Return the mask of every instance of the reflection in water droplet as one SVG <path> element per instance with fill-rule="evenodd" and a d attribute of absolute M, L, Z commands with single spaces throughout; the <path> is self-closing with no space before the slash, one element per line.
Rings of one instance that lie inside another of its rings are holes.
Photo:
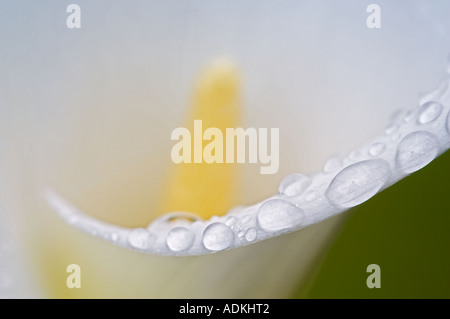
<path fill-rule="evenodd" d="M 143 250 L 146 249 L 150 248 L 153 242 L 154 238 L 152 234 L 147 230 L 142 228 L 137 228 L 133 230 L 132 230 L 128 236 L 128 241 L 131 246 L 135 248 Z"/>
<path fill-rule="evenodd" d="M 203 243 L 204 247 L 212 251 L 219 251 L 228 248 L 233 244 L 234 238 L 234 234 L 231 229 L 224 224 L 220 223 L 213 223 L 208 226 L 205 230 L 203 234 Z"/>
<path fill-rule="evenodd" d="M 255 240 L 257 236 L 257 230 L 255 228 L 252 228 L 248 229 L 245 233 L 245 239 L 250 242 Z"/>
<path fill-rule="evenodd" d="M 167 245 L 172 251 L 176 251 L 176 252 L 185 250 L 191 247 L 194 241 L 195 237 L 194 233 L 187 229 L 183 227 L 177 227 L 173 229 L 169 232 L 169 233 L 166 240 Z"/>
<path fill-rule="evenodd" d="M 421 125 L 422 124 L 428 123 L 433 121 L 439 117 L 441 113 L 443 108 L 441 104 L 434 101 L 430 101 L 421 106 L 421 109 L 419 114 L 418 121 Z"/>
<path fill-rule="evenodd" d="M 390 176 L 390 169 L 388 164 L 385 160 L 377 159 L 375 160 L 369 160 L 356 163 L 347 167 L 337 174 L 330 184 L 326 192 L 326 195 L 333 204 L 340 207 L 347 208 L 359 205 L 373 196 L 378 192 L 387 181 Z"/>
<path fill-rule="evenodd" d="M 291 174 L 284 178 L 280 184 L 279 188 L 279 192 L 286 195 L 291 197 L 301 195 L 307 187 L 311 184 L 311 180 L 308 177 L 301 174 Z"/>
<path fill-rule="evenodd" d="M 299 225 L 303 219 L 304 215 L 302 210 L 294 205 L 284 200 L 274 199 L 265 202 L 259 209 L 257 217 L 260 227 L 264 230 L 272 232 L 278 231 L 290 228 L 295 225 Z"/>
<path fill-rule="evenodd" d="M 374 157 L 381 155 L 385 150 L 386 147 L 385 146 L 383 143 L 375 143 L 371 145 L 369 149 L 369 154 Z"/>
<path fill-rule="evenodd" d="M 396 160 L 398 166 L 406 173 L 412 173 L 424 167 L 437 156 L 439 148 L 439 142 L 433 134 L 426 132 L 420 131 L 418 132 L 414 132 L 408 135 L 401 141 L 397 151 Z"/>

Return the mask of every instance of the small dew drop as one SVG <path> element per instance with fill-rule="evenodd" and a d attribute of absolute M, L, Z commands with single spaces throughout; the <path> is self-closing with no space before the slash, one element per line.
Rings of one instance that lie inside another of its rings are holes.
<path fill-rule="evenodd" d="M 400 132 L 396 132 L 392 134 L 391 139 L 392 141 L 396 141 L 396 140 L 400 139 L 401 135 L 401 134 Z"/>
<path fill-rule="evenodd" d="M 319 199 L 319 192 L 314 190 L 312 190 L 305 194 L 305 200 L 309 202 L 316 200 L 318 197 Z"/>
<path fill-rule="evenodd" d="M 238 218 L 234 216 L 230 216 L 225 220 L 225 224 L 228 226 L 231 226 L 235 224 L 238 220 Z"/>
<path fill-rule="evenodd" d="M 361 157 L 361 153 L 357 150 L 353 150 L 355 151 L 350 152 L 348 156 L 351 160 L 359 160 Z"/>
<path fill-rule="evenodd" d="M 143 250 L 150 248 L 153 242 L 154 238 L 152 234 L 147 230 L 142 228 L 137 228 L 133 230 L 132 230 L 128 236 L 128 241 L 131 246 L 138 249 Z"/>
<path fill-rule="evenodd" d="M 342 162 L 339 158 L 335 157 L 331 157 L 333 158 L 328 159 L 325 164 L 324 167 L 324 172 L 329 173 L 329 172 L 333 172 L 339 170 L 342 166 Z"/>
<path fill-rule="evenodd" d="M 169 233 L 166 240 L 167 245 L 171 250 L 176 252 L 185 250 L 191 247 L 194 241 L 195 237 L 194 233 L 188 229 L 183 227 L 177 227 L 173 229 L 169 232 Z"/>
<path fill-rule="evenodd" d="M 385 160 L 377 159 L 360 162 L 350 165 L 337 174 L 330 184 L 326 191 L 326 195 L 333 204 L 340 207 L 347 208 L 355 206 L 360 204 L 367 200 L 376 194 L 388 180 L 390 176 L 390 169 L 388 164 Z"/>
<path fill-rule="evenodd" d="M 418 119 L 419 124 L 423 124 L 431 122 L 435 120 L 439 117 L 441 113 L 443 108 L 441 104 L 437 102 L 433 101 L 430 101 L 421 106 L 421 108 Z"/>
<path fill-rule="evenodd" d="M 399 118 L 400 120 L 403 113 L 404 113 L 404 109 L 398 109 L 392 113 L 391 116 L 391 121 L 395 122 L 399 121 Z"/>
<path fill-rule="evenodd" d="M 67 218 L 67 222 L 71 225 L 72 225 L 78 222 L 79 219 L 77 215 L 69 215 Z"/>
<path fill-rule="evenodd" d="M 86 229 L 88 233 L 89 233 L 93 236 L 95 236 L 99 235 L 99 230 L 93 227 L 88 226 L 88 228 Z"/>
<path fill-rule="evenodd" d="M 242 238 L 244 236 L 245 232 L 243 231 L 241 231 L 236 235 L 240 238 Z"/>
<path fill-rule="evenodd" d="M 255 228 L 252 228 L 248 229 L 245 233 L 245 239 L 250 242 L 251 242 L 255 240 L 257 236 L 257 230 Z"/>
<path fill-rule="evenodd" d="M 374 157 L 381 155 L 385 150 L 386 147 L 385 144 L 381 143 L 375 143 L 371 145 L 369 149 L 369 154 Z"/>
<path fill-rule="evenodd" d="M 253 218 L 252 215 L 247 215 L 243 217 L 241 221 L 243 225 L 245 225 L 249 223 L 250 223 L 250 222 L 252 219 Z"/>
<path fill-rule="evenodd" d="M 439 144 L 437 139 L 433 134 L 422 131 L 417 131 L 409 134 L 401 141 L 397 151 L 396 158 L 397 165 L 406 173 L 412 173 L 422 168 L 432 161 L 437 156 L 439 149 Z"/>
<path fill-rule="evenodd" d="M 411 121 L 414 117 L 415 113 L 413 110 L 408 110 L 410 111 L 407 111 L 406 115 L 405 113 L 404 121 L 407 122 Z"/>
<path fill-rule="evenodd" d="M 279 192 L 286 195 L 291 197 L 301 195 L 307 187 L 311 184 L 311 180 L 308 177 L 301 174 L 292 174 L 290 175 L 289 175 L 283 179 L 279 186 Z"/>
<path fill-rule="evenodd" d="M 223 250 L 230 247 L 233 243 L 234 239 L 234 234 L 230 228 L 224 224 L 217 222 L 218 223 L 213 223 L 208 226 L 205 230 L 203 234 L 203 244 L 206 249 L 213 251 L 218 251 Z"/>
<path fill-rule="evenodd" d="M 169 223 L 173 224 L 178 223 L 193 223 L 200 220 L 200 218 L 196 215 L 191 213 L 185 212 L 172 212 L 174 213 L 169 213 L 164 215 L 154 222 L 159 223 Z"/>
<path fill-rule="evenodd" d="M 257 217 L 259 226 L 264 230 L 271 232 L 281 231 L 292 227 L 301 223 L 304 217 L 303 210 L 288 202 L 283 200 L 274 199 L 265 202 L 259 209 Z"/>
<path fill-rule="evenodd" d="M 110 234 L 111 239 L 113 242 L 117 242 L 119 239 L 119 234 L 114 232 L 115 233 L 111 233 L 111 236 Z"/>
<path fill-rule="evenodd" d="M 398 130 L 398 124 L 393 123 L 389 125 L 388 125 L 385 130 L 385 134 L 387 135 L 391 135 L 393 133 Z"/>

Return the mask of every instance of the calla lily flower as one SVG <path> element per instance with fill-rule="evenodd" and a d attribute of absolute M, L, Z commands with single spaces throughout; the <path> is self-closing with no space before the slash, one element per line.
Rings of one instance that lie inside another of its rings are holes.
<path fill-rule="evenodd" d="M 79 1 L 81 28 L 68 28 L 66 6 L 56 1 L 43 4 L 17 1 L 5 4 L 0 12 L 0 197 L 0 297 L 95 298 L 285 298 L 306 296 L 333 241 L 346 223 L 347 210 L 384 195 L 380 192 L 426 166 L 450 147 L 450 86 L 445 64 L 450 37 L 449 6 L 445 1 L 433 3 L 418 0 L 399 3 L 379 1 L 382 23 L 379 28 L 368 28 L 368 5 L 351 1 L 264 1 L 228 2 L 178 1 L 173 2 L 143 1 L 133 5 L 118 1 Z M 261 175 L 259 164 L 174 164 L 171 158 L 171 133 L 176 127 L 189 126 L 198 118 L 223 130 L 227 127 L 279 128 L 280 169 L 273 175 Z M 68 288 L 68 266 L 75 264 L 81 269 L 81 287 Z"/>

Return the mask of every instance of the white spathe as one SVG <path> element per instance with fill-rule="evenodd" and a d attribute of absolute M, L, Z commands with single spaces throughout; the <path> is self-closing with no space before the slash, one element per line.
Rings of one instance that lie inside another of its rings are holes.
<path fill-rule="evenodd" d="M 1 199 L 10 229 L 22 250 L 21 257 L 36 260 L 29 250 L 57 241 L 67 233 L 77 238 L 84 255 L 101 255 L 94 263 L 98 268 L 98 284 L 112 296 L 117 289 L 116 281 L 107 281 L 116 273 L 128 273 L 132 278 L 120 285 L 123 295 L 168 296 L 229 296 L 233 297 L 288 296 L 298 278 L 305 276 L 318 253 L 332 233 L 332 222 L 248 247 L 188 260 L 145 256 L 119 249 L 77 233 L 61 222 L 40 195 L 42 185 L 51 185 L 87 211 L 110 222 L 118 220 L 114 207 L 123 215 L 119 193 L 124 195 L 129 185 L 137 185 L 143 191 L 125 195 L 131 200 L 151 202 L 157 198 L 159 181 L 170 150 L 170 131 L 180 123 L 195 75 L 204 63 L 217 56 L 226 54 L 236 60 L 243 72 L 246 125 L 254 127 L 280 127 L 280 172 L 270 178 L 250 169 L 244 173 L 242 204 L 252 204 L 276 192 L 278 183 L 289 173 L 307 173 L 320 171 L 327 158 L 338 152 L 347 152 L 377 135 L 394 109 L 417 105 L 417 92 L 429 91 L 438 83 L 449 46 L 449 4 L 445 1 L 430 3 L 426 1 L 377 1 L 381 8 L 382 29 L 366 28 L 366 4 L 352 1 L 244 1 L 186 1 L 172 2 L 142 1 L 132 6 L 120 1 L 80 1 L 82 29 L 70 30 L 65 27 L 66 8 L 55 1 L 44 4 L 17 1 L 7 3 L 0 13 L 0 20 L 6 27 L 0 29 L 0 91 Z M 136 213 L 131 205 L 126 213 L 132 216 Z M 70 257 L 79 256 L 77 252 L 67 251 Z M 37 282 L 45 287 L 43 280 L 34 275 Z M 146 287 L 136 285 L 146 278 Z M 151 169 L 144 169 L 152 158 Z"/>

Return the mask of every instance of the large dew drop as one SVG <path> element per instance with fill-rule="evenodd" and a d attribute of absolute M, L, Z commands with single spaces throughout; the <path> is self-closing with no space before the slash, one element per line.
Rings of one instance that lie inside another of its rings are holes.
<path fill-rule="evenodd" d="M 383 186 L 389 178 L 391 173 L 388 163 L 385 160 L 377 159 L 360 162 L 350 165 L 337 174 L 330 184 L 326 192 L 326 195 L 331 202 L 338 207 L 347 208 L 361 204 L 376 194 Z"/>
<path fill-rule="evenodd" d="M 280 193 L 291 197 L 301 195 L 307 187 L 311 184 L 311 180 L 308 177 L 301 174 L 292 174 L 290 175 L 289 175 L 283 179 L 279 186 L 279 191 Z"/>
<path fill-rule="evenodd" d="M 148 230 L 141 228 L 137 228 L 133 230 L 132 230 L 128 236 L 128 241 L 131 246 L 137 249 L 144 250 L 150 248 L 153 243 L 155 238 L 154 237 Z"/>
<path fill-rule="evenodd" d="M 195 237 L 194 233 L 187 229 L 188 228 L 181 227 L 177 227 L 173 229 L 169 232 L 169 233 L 166 240 L 167 245 L 171 250 L 176 252 L 185 250 L 191 247 L 194 241 Z"/>
<path fill-rule="evenodd" d="M 418 123 L 423 124 L 428 123 L 433 121 L 439 117 L 441 113 L 443 108 L 441 104 L 438 103 L 433 101 L 430 101 L 421 106 L 421 110 L 418 119 Z"/>
<path fill-rule="evenodd" d="M 397 165 L 406 173 L 412 173 L 422 168 L 432 161 L 437 156 L 439 148 L 439 142 L 433 134 L 427 132 L 420 131 L 414 132 L 406 136 L 401 142 L 398 148 L 396 158 Z"/>
<path fill-rule="evenodd" d="M 229 227 L 224 224 L 220 223 L 213 223 L 206 228 L 203 234 L 203 244 L 206 249 L 213 251 L 218 251 L 223 250 L 230 247 L 233 243 L 234 239 L 234 233 Z"/>
<path fill-rule="evenodd" d="M 291 228 L 294 226 L 298 226 L 302 222 L 304 215 L 302 210 L 294 205 L 284 200 L 274 199 L 266 202 L 261 206 L 258 212 L 257 218 L 259 226 L 264 230 L 271 232 L 279 231 Z"/>

